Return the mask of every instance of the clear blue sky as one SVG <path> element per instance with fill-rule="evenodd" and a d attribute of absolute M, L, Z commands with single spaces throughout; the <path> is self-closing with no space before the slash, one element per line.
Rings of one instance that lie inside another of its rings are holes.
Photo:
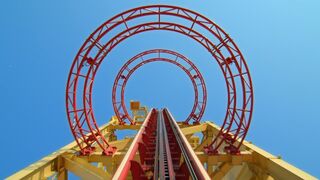
<path fill-rule="evenodd" d="M 319 73 L 320 59 L 318 55 L 320 36 L 320 2 L 316 0 L 285 0 L 255 1 L 251 0 L 233 1 L 173 1 L 158 1 L 150 0 L 132 1 L 90 0 L 51 1 L 35 0 L 31 1 L 15 0 L 1 1 L 0 10 L 0 78 L 0 116 L 2 132 L 0 154 L 0 178 L 5 177 L 50 153 L 73 140 L 69 129 L 65 112 L 65 86 L 69 69 L 73 59 L 81 45 L 91 32 L 107 19 L 120 12 L 133 7 L 150 4 L 169 4 L 182 6 L 197 11 L 213 20 L 228 32 L 241 49 L 250 67 L 255 90 L 255 109 L 252 124 L 247 139 L 259 146 L 276 155 L 281 155 L 283 159 L 316 176 L 320 177 L 319 133 L 320 119 L 318 114 L 320 106 L 320 77 Z M 94 104 L 100 124 L 106 122 L 113 113 L 111 102 L 111 87 L 117 71 L 126 60 L 145 49 L 164 48 L 175 50 L 189 57 L 199 68 L 207 82 L 209 96 L 207 109 L 204 119 L 218 122 L 223 116 L 225 99 L 223 94 L 225 89 L 220 72 L 216 64 L 209 60 L 210 56 L 202 47 L 188 38 L 170 32 L 154 32 L 143 34 L 130 38 L 115 48 L 99 70 L 95 86 Z M 191 84 L 184 73 L 173 65 L 161 63 L 152 63 L 140 69 L 128 84 L 126 98 L 139 100 L 145 105 L 160 107 L 167 106 L 178 119 L 184 118 L 190 109 L 193 97 Z"/>

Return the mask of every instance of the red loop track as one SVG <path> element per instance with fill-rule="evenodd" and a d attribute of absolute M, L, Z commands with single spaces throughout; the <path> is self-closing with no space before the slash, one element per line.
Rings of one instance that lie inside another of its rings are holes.
<path fill-rule="evenodd" d="M 126 119 L 132 124 L 136 123 L 129 114 L 126 107 L 125 103 L 124 94 L 126 85 L 129 79 L 134 72 L 139 68 L 149 63 L 158 61 L 167 62 L 175 65 L 183 70 L 187 74 L 189 78 L 192 82 L 194 91 L 194 103 L 191 111 L 188 116 L 183 122 L 187 125 L 192 118 L 194 124 L 198 124 L 202 117 L 205 110 L 207 98 L 207 94 L 206 89 L 205 82 L 202 75 L 198 69 L 189 59 L 182 55 L 176 52 L 170 50 L 160 49 L 154 49 L 140 53 L 132 58 L 124 64 L 118 73 L 114 82 L 112 93 L 112 101 L 115 113 L 118 119 L 120 124 L 125 124 Z"/>
<path fill-rule="evenodd" d="M 74 137 L 84 155 L 93 152 L 92 144 L 97 143 L 101 148 L 105 154 L 112 154 L 114 150 L 102 135 L 96 122 L 92 105 L 92 89 L 96 73 L 104 59 L 106 59 L 110 51 L 127 38 L 143 32 L 159 30 L 179 33 L 191 38 L 203 46 L 217 63 L 219 66 L 225 79 L 227 94 L 227 104 L 225 117 L 219 133 L 208 147 L 206 147 L 206 152 L 215 154 L 223 143 L 226 151 L 230 153 L 237 153 L 248 131 L 251 120 L 253 108 L 253 90 L 252 83 L 248 67 L 239 49 L 229 35 L 224 32 L 225 31 L 209 19 L 198 13 L 181 7 L 164 5 L 151 5 L 134 8 L 119 14 L 108 20 L 92 33 L 80 49 L 71 67 L 66 88 L 66 106 L 69 124 Z M 108 34 L 117 34 L 113 37 L 105 36 Z"/>

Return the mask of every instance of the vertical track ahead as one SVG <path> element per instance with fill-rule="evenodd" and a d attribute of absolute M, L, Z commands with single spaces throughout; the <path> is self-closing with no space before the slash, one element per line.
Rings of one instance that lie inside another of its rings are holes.
<path fill-rule="evenodd" d="M 155 159 L 156 145 L 156 139 L 158 135 L 157 130 L 157 117 L 158 111 L 151 109 L 151 110 L 146 118 L 137 134 L 133 140 L 131 145 L 128 150 L 124 158 L 118 168 L 113 177 L 114 180 L 125 180 L 128 176 L 130 170 L 133 179 L 149 179 L 153 177 Z M 134 157 L 139 153 L 139 162 L 136 160 L 138 159 Z"/>
<path fill-rule="evenodd" d="M 159 171 L 155 173 L 159 173 L 159 179 L 169 179 L 175 177 L 175 175 L 173 167 L 173 163 L 171 155 L 171 150 L 169 146 L 169 135 L 167 131 L 167 127 L 164 120 L 163 115 L 160 111 L 158 114 L 159 128 Z"/>
<path fill-rule="evenodd" d="M 153 179 L 158 180 L 175 179 L 179 180 L 190 179 L 210 179 L 206 171 L 194 152 L 188 141 L 182 133 L 178 125 L 170 113 L 167 109 L 161 110 L 157 110 L 153 109 L 146 118 L 141 128 L 132 143 L 127 153 L 118 168 L 113 178 L 114 179 L 125 179 L 129 175 L 129 171 L 131 171 L 132 179 L 136 180 L 141 179 Z M 140 158 L 140 163 L 136 159 L 138 154 Z"/>
<path fill-rule="evenodd" d="M 158 113 L 163 115 L 163 120 L 165 123 L 168 134 L 169 144 L 171 149 L 171 153 L 172 157 L 176 157 L 171 161 L 174 163 L 175 171 L 175 175 L 176 179 L 189 179 L 190 176 L 193 179 L 199 179 L 201 180 L 206 179 L 210 179 L 210 178 L 203 166 L 197 157 L 188 141 L 180 129 L 177 123 L 167 109 L 165 109 Z"/>

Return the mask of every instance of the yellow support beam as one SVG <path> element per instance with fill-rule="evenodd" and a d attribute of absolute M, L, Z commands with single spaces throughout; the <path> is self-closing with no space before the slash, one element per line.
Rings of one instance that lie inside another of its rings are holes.
<path fill-rule="evenodd" d="M 6 178 L 8 180 L 15 180 L 19 179 L 28 180 L 41 179 L 45 179 L 54 175 L 58 172 L 57 166 L 58 162 L 58 158 L 63 154 L 66 153 L 70 153 L 72 154 L 79 151 L 78 144 L 74 141 L 69 144 L 56 151 L 49 155 L 30 165 L 25 168 Z M 103 135 L 107 134 L 110 127 L 116 125 L 118 121 L 115 117 L 112 117 L 108 123 L 102 126 L 101 127 L 100 129 Z M 115 142 L 110 142 L 110 144 L 114 144 L 122 149 L 126 147 L 127 143 L 131 144 L 129 143 L 130 139 L 128 139 L 120 142 L 114 141 Z M 67 175 L 58 175 L 60 179 L 65 176 Z"/>
<path fill-rule="evenodd" d="M 241 168 L 239 173 L 236 175 L 235 179 L 238 180 L 249 179 L 251 178 L 253 174 L 251 170 L 249 168 L 247 164 L 243 164 Z"/>
<path fill-rule="evenodd" d="M 84 179 L 85 179 L 106 180 L 111 178 L 109 174 L 101 169 L 92 165 L 86 161 L 73 155 L 69 155 L 63 154 L 65 155 L 62 155 L 63 160 L 65 169 Z"/>
<path fill-rule="evenodd" d="M 188 126 L 179 124 L 181 131 L 186 137 L 190 137 L 194 134 L 202 132 L 204 137 L 199 145 L 194 149 L 197 156 L 202 164 L 206 164 L 207 170 L 209 174 L 215 173 L 216 178 L 223 175 L 232 179 L 279 179 L 302 180 L 302 179 L 315 180 L 316 178 L 305 172 L 291 165 L 279 158 L 246 141 L 241 145 L 241 155 L 231 155 L 223 153 L 216 155 L 208 155 L 204 153 L 202 147 L 208 143 L 219 132 L 220 128 L 216 125 L 210 122 L 206 122 L 201 124 Z M 7 178 L 11 180 L 21 179 L 25 180 L 38 179 L 45 179 L 54 176 L 60 180 L 67 180 L 67 172 L 70 171 L 74 172 L 83 178 L 85 177 L 92 178 L 100 178 L 111 177 L 114 173 L 125 155 L 132 142 L 133 138 L 128 138 L 120 140 L 115 140 L 116 137 L 111 137 L 109 143 L 117 148 L 117 152 L 112 157 L 108 156 L 102 156 L 97 146 L 97 152 L 88 156 L 75 156 L 75 152 L 79 151 L 77 144 L 73 142 L 67 145 L 55 152 L 45 157 Z M 111 136 L 117 130 L 128 129 L 139 130 L 141 126 L 141 122 L 136 125 L 128 125 L 120 126 L 117 121 L 116 117 L 112 117 L 109 123 L 101 127 L 100 129 L 104 136 Z M 219 169 L 228 169 L 227 167 L 232 166 L 229 170 L 231 173 L 225 171 L 219 174 L 213 171 L 221 164 L 225 164 Z M 100 168 L 92 165 L 91 163 L 100 163 Z M 139 153 L 134 157 L 138 162 L 139 158 Z M 234 170 L 232 167 L 238 167 L 237 171 Z"/>
<path fill-rule="evenodd" d="M 195 125 L 187 126 L 183 125 L 179 125 L 179 126 L 181 129 L 182 133 L 186 136 L 192 134 L 196 134 L 194 133 L 205 131 L 207 128 L 207 123 L 202 123 L 204 124 Z"/>
<path fill-rule="evenodd" d="M 51 154 L 32 164 L 16 173 L 11 176 L 8 177 L 7 180 L 13 180 L 22 179 L 26 180 L 41 179 L 45 179 L 55 174 L 56 172 L 58 160 L 58 156 L 66 152 L 74 152 L 74 149 L 77 149 L 77 146 L 75 142 L 73 142 L 57 151 Z"/>
<path fill-rule="evenodd" d="M 236 157 L 233 155 L 218 155 L 213 157 L 201 154 L 202 152 L 196 152 L 201 162 L 208 162 L 211 166 L 220 162 L 233 162 L 234 164 L 238 164 L 242 162 L 247 162 L 245 163 L 253 164 L 257 167 L 264 170 L 265 174 L 269 179 L 273 177 L 276 179 L 281 179 L 300 180 L 304 179 L 311 180 L 315 180 L 318 179 L 309 174 L 301 170 L 282 160 L 282 159 L 267 152 L 247 141 L 244 141 L 241 148 L 243 150 L 240 156 Z M 208 121 L 200 125 L 188 127 L 182 127 L 181 131 L 187 134 L 192 134 L 200 132 L 205 132 L 209 130 L 215 135 L 220 131 L 220 127 Z"/>
<path fill-rule="evenodd" d="M 217 180 L 221 180 L 228 172 L 233 166 L 229 163 L 222 163 L 222 165 L 218 167 L 219 168 L 214 171 L 216 172 L 214 172 L 210 175 L 211 179 Z"/>
<path fill-rule="evenodd" d="M 204 147 L 208 145 L 208 144 L 212 142 L 212 137 L 205 137 L 201 140 L 203 141 L 196 147 L 195 148 L 194 150 L 197 151 L 202 151 Z"/>
<path fill-rule="evenodd" d="M 220 163 L 229 163 L 233 165 L 238 165 L 244 162 L 247 163 L 254 161 L 252 159 L 253 157 L 251 153 L 249 152 L 242 152 L 242 154 L 238 155 L 223 154 L 211 155 L 207 155 L 206 153 L 197 151 L 196 154 L 201 162 L 202 162 L 202 164 L 206 163 L 209 165 L 217 165 Z"/>

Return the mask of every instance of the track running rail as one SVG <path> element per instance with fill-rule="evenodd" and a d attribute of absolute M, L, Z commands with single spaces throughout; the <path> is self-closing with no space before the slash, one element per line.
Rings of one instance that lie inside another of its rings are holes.
<path fill-rule="evenodd" d="M 153 119 L 156 114 L 156 110 L 155 109 L 151 109 L 151 110 L 146 118 L 137 134 L 132 142 L 131 146 L 129 147 L 128 152 L 125 156 L 118 168 L 113 177 L 113 180 L 125 180 L 128 175 L 129 171 L 129 170 L 133 168 L 134 161 L 134 157 L 141 146 L 143 146 L 141 143 L 143 140 L 144 133 L 148 132 L 148 130 L 147 128 L 151 126 L 150 122 L 155 119 Z"/>
<path fill-rule="evenodd" d="M 171 155 L 171 151 L 169 145 L 168 135 L 164 119 L 162 112 L 159 112 L 158 114 L 159 120 L 160 134 L 159 138 L 160 138 L 159 154 L 160 158 L 159 159 L 160 169 L 159 174 L 161 175 L 159 180 L 171 178 L 169 179 L 174 179 L 175 175 L 173 167 L 172 159 Z"/>
<path fill-rule="evenodd" d="M 175 120 L 167 109 L 159 110 L 152 109 L 143 123 L 141 128 L 134 139 L 126 154 L 114 175 L 112 179 L 123 180 L 130 176 L 129 171 L 131 171 L 132 180 L 148 179 L 161 180 L 171 179 L 178 180 L 193 178 L 191 179 L 201 180 L 210 179 L 210 178 L 203 166 L 194 152 L 188 141 L 183 134 Z"/>
<path fill-rule="evenodd" d="M 210 179 L 209 175 L 208 175 L 206 169 L 205 171 L 204 167 L 194 152 L 191 146 L 188 141 L 183 134 L 175 120 L 171 114 L 167 109 L 163 110 L 164 117 L 168 119 L 171 127 L 173 131 L 180 148 L 186 164 L 189 170 L 190 175 L 192 179 L 199 179 L 203 180 L 206 179 Z"/>

